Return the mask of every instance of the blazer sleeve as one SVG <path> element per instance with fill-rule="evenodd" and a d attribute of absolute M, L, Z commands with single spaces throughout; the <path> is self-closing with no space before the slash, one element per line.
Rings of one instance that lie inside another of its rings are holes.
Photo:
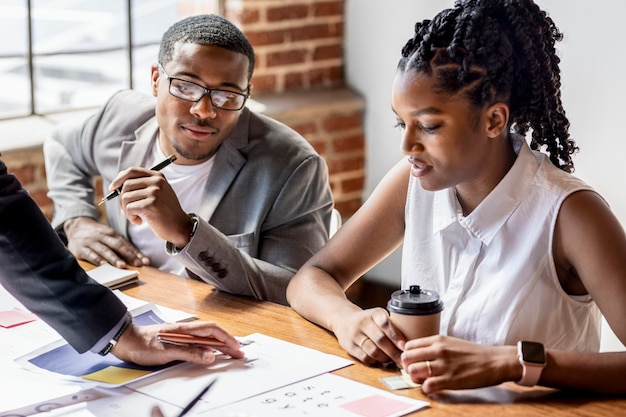
<path fill-rule="evenodd" d="M 80 353 L 88 350 L 117 325 L 127 311 L 125 305 L 107 288 L 93 281 L 80 266 L 72 255 L 65 247 L 39 208 L 13 175 L 7 173 L 7 169 L 4 163 L 0 160 L 0 266 L 0 284 L 27 308 L 51 326 L 72 346 Z"/>
<path fill-rule="evenodd" d="M 58 230 L 68 219 L 83 216 L 97 219 L 100 214 L 94 202 L 95 193 L 94 178 L 100 176 L 103 182 L 102 186 L 106 188 L 108 181 L 116 176 L 120 170 L 119 164 L 122 142 L 135 140 L 135 130 L 154 115 L 154 104 L 151 97 L 132 91 L 122 90 L 113 95 L 101 108 L 84 120 L 78 119 L 62 123 L 56 126 L 50 137 L 45 140 L 43 146 L 48 187 L 48 195 L 54 204 L 54 214 L 51 222 L 53 227 Z"/>
<path fill-rule="evenodd" d="M 328 171 L 325 161 L 318 155 L 310 155 L 295 167 L 281 188 L 271 206 L 265 224 L 258 236 L 233 235 L 227 236 L 201 218 L 196 232 L 186 247 L 176 255 L 179 261 L 184 264 L 191 276 L 195 276 L 213 285 L 220 290 L 287 305 L 286 288 L 290 280 L 302 265 L 327 242 L 332 209 L 334 205 L 332 193 L 329 186 Z M 250 200 L 254 202 L 254 192 L 250 190 Z"/>

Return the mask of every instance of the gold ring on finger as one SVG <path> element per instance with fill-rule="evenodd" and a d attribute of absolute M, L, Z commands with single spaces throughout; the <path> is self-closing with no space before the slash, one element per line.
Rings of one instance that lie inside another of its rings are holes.
<path fill-rule="evenodd" d="M 370 339 L 366 337 L 366 339 L 365 337 L 359 345 L 360 349 L 363 350 L 363 346 L 365 342 L 369 340 Z"/>

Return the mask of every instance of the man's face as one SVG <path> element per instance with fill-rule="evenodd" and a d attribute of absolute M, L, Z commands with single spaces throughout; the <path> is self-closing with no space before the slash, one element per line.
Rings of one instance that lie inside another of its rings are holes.
<path fill-rule="evenodd" d="M 159 143 L 164 154 L 168 155 L 174 153 L 178 156 L 177 163 L 190 165 L 202 162 L 210 158 L 234 130 L 242 110 L 233 111 L 217 108 L 211 102 L 210 94 L 206 94 L 197 102 L 188 101 L 174 96 L 169 92 L 170 81 L 164 73 L 154 68 L 152 74 L 152 85 L 153 93 L 157 98 L 156 115 L 159 126 Z M 168 76 L 191 82 L 209 89 L 218 89 L 247 94 L 249 61 L 246 56 L 220 47 L 191 44 L 177 44 L 171 62 L 164 63 L 163 67 Z"/>

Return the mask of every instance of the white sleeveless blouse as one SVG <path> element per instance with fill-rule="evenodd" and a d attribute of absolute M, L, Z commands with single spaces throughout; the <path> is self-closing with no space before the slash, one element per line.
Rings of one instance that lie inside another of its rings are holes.
<path fill-rule="evenodd" d="M 471 214 L 464 217 L 453 189 L 432 192 L 423 190 L 417 178 L 410 179 L 405 215 L 406 227 L 403 247 L 402 270 L 402 289 L 414 284 L 439 292 L 444 303 L 439 333 L 483 344 L 493 345 L 514 344 L 519 340 L 540 341 L 550 348 L 580 351 L 598 351 L 600 346 L 601 313 L 590 296 L 574 297 L 565 293 L 559 283 L 552 254 L 553 233 L 558 212 L 564 199 L 575 191 L 592 189 L 582 181 L 554 166 L 544 154 L 532 151 L 521 136 L 512 139 L 518 156 L 512 168 L 497 186 Z"/>

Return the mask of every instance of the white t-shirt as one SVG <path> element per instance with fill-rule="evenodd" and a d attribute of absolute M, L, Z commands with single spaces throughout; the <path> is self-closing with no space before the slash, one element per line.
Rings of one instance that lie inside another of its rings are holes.
<path fill-rule="evenodd" d="M 180 165 L 173 163 L 161 170 L 177 195 L 180 204 L 183 210 L 188 213 L 194 213 L 198 211 L 206 182 L 213 166 L 214 156 L 208 160 L 196 165 Z M 150 259 L 152 266 L 164 271 L 183 276 L 187 276 L 185 269 L 174 257 L 166 253 L 165 247 L 166 243 L 155 235 L 145 221 L 140 225 L 128 223 L 128 235 L 131 241 L 137 247 Z M 143 167 L 150 167 L 167 157 L 163 154 L 156 139 Z"/>
<path fill-rule="evenodd" d="M 518 156 L 512 168 L 498 185 L 472 213 L 464 217 L 453 189 L 431 192 L 423 190 L 417 178 L 411 176 L 405 214 L 406 225 L 402 264 L 402 289 L 418 283 L 422 288 L 438 291 L 444 303 L 439 333 L 489 345 L 515 344 L 519 339 L 543 342 L 547 347 L 581 351 L 599 351 L 600 342 L 601 314 L 590 296 L 573 297 L 564 292 L 559 282 L 552 254 L 553 231 L 560 206 L 566 197 L 575 191 L 592 189 L 582 181 L 552 165 L 546 155 L 531 150 L 522 137 L 513 139 Z"/>

